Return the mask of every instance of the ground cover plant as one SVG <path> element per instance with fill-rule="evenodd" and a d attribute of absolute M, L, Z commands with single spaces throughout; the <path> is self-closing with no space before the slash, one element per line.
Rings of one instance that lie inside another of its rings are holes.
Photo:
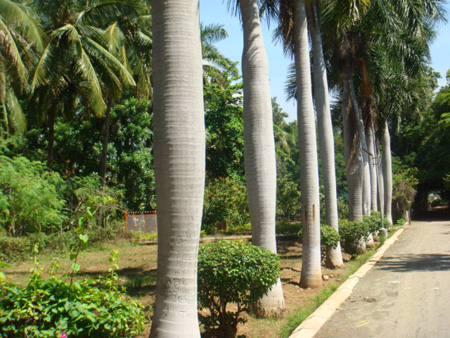
<path fill-rule="evenodd" d="M 118 267 L 118 251 L 114 249 L 109 259 L 110 267 L 107 275 L 96 278 L 84 278 L 80 280 L 74 280 L 75 275 L 82 269 L 78 259 L 82 248 L 86 248 L 89 237 L 86 233 L 86 224 L 93 219 L 93 213 L 87 208 L 86 216 L 81 218 L 76 230 L 77 238 L 70 249 L 70 272 L 58 277 L 55 273 L 59 266 L 58 261 L 53 261 L 49 269 L 49 278 L 42 278 L 42 269 L 37 258 L 38 250 L 38 244 L 34 248 L 34 267 L 27 284 L 23 286 L 8 282 L 1 275 L 0 282 L 0 337 L 13 338 L 40 337 L 44 338 L 51 337 L 90 337 L 94 338 L 107 337 L 134 337 L 144 330 L 144 315 L 141 304 L 127 296 L 116 284 L 118 276 L 115 271 Z"/>

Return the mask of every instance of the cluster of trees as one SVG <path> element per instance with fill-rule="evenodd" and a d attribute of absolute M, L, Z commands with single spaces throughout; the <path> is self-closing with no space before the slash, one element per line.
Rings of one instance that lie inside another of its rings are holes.
<path fill-rule="evenodd" d="M 55 229 L 62 223 L 72 224 L 82 202 L 94 203 L 98 224 L 103 224 L 109 202 L 129 210 L 157 210 L 159 227 L 157 296 L 151 336 L 199 336 L 197 317 L 197 254 L 202 218 L 210 227 L 231 217 L 213 194 L 218 191 L 237 204 L 236 219 L 251 222 L 253 243 L 276 253 L 275 219 L 296 220 L 301 209 L 303 261 L 300 283 L 304 288 L 321 286 L 320 221 L 338 230 L 339 205 L 348 200 L 348 220 L 358 222 L 378 209 L 392 223 L 411 204 L 416 188 L 422 205 L 430 191 L 439 191 L 444 198 L 450 189 L 450 162 L 443 154 L 450 137 L 449 119 L 450 83 L 434 99 L 436 76 L 429 66 L 429 44 L 434 35 L 435 23 L 444 18 L 440 0 L 411 1 L 358 0 L 338 1 L 239 0 L 229 5 L 241 17 L 244 44 L 241 79 L 236 65 L 214 48 L 214 42 L 227 37 L 221 25 L 199 26 L 198 0 L 168 1 L 125 0 L 59 1 L 34 0 L 25 5 L 13 0 L 0 0 L 0 101 L 2 120 L 0 221 L 11 234 L 44 228 Z M 297 122 L 286 122 L 286 115 L 270 95 L 268 71 L 269 66 L 262 39 L 261 14 L 277 21 L 276 34 L 294 63 L 287 88 L 298 107 Z M 255 307 L 258 316 L 282 312 L 285 306 L 280 280 Z M 343 264 L 339 245 L 328 252 L 327 260 L 333 267 Z M 49 208 L 35 215 L 36 205 L 26 201 L 47 195 Z M 38 176 L 46 186 L 45 195 L 27 181 L 39 186 Z M 393 137 L 394 160 L 391 159 L 391 131 L 397 131 Z M 329 100 L 329 88 L 333 89 L 337 100 Z M 247 191 L 248 211 L 241 198 Z M 24 195 L 27 185 L 34 195 Z M 34 216 L 43 223 L 29 222 Z"/>

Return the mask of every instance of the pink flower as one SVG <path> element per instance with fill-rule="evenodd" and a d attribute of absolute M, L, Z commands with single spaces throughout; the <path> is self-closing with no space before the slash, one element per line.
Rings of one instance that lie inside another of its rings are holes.
<path fill-rule="evenodd" d="M 68 334 L 66 333 L 62 333 L 60 337 L 61 338 L 68 338 Z"/>
<path fill-rule="evenodd" d="M 94 310 L 94 314 L 98 315 L 102 314 L 96 310 Z"/>

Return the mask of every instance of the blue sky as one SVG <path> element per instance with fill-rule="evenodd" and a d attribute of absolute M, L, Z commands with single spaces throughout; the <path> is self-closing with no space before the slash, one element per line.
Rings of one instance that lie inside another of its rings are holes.
<path fill-rule="evenodd" d="M 204 24 L 216 23 L 214 24 L 222 24 L 229 34 L 228 38 L 216 44 L 222 53 L 234 61 L 241 61 L 242 49 L 243 45 L 242 40 L 242 31 L 238 16 L 233 16 L 228 10 L 226 0 L 224 4 L 221 0 L 200 0 L 200 10 L 201 22 Z M 269 28 L 267 23 L 263 21 L 263 31 L 265 46 L 269 62 L 270 79 L 271 97 L 277 97 L 277 101 L 290 116 L 290 120 L 296 118 L 296 107 L 293 101 L 286 102 L 284 90 L 288 67 L 292 60 L 284 56 L 281 44 L 272 42 L 272 31 L 275 26 L 273 21 Z M 438 35 L 431 46 L 432 66 L 436 71 L 440 72 L 443 77 L 439 81 L 439 85 L 446 85 L 445 75 L 447 70 L 450 69 L 450 23 L 445 24 L 441 23 L 438 28 Z M 447 16 L 450 19 L 450 5 L 446 4 Z"/>

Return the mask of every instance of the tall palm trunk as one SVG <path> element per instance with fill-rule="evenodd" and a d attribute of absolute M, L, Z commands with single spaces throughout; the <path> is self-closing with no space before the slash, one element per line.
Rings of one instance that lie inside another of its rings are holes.
<path fill-rule="evenodd" d="M 370 215 L 371 197 L 371 187 L 369 161 L 369 157 L 367 151 L 367 147 L 364 124 L 361 110 L 358 104 L 353 84 L 352 82 L 351 93 L 353 105 L 353 110 L 356 116 L 358 124 L 357 140 L 361 154 L 362 160 L 362 169 L 361 173 L 362 187 L 362 212 L 364 216 Z"/>
<path fill-rule="evenodd" d="M 108 100 L 105 114 L 105 118 L 103 126 L 102 135 L 102 148 L 100 168 L 101 188 L 103 193 L 106 182 L 107 164 L 107 159 L 109 138 L 111 115 L 111 100 Z M 103 206 L 99 206 L 97 224 L 99 226 L 108 226 L 103 221 Z"/>
<path fill-rule="evenodd" d="M 197 312 L 197 261 L 204 189 L 205 169 L 205 136 L 202 87 L 202 64 L 199 19 L 199 0 L 154 0 L 152 4 L 153 32 L 154 125 L 154 154 L 158 224 L 158 267 L 155 310 L 150 337 L 178 338 L 193 337 L 200 337 Z"/>
<path fill-rule="evenodd" d="M 107 163 L 108 145 L 109 141 L 109 137 L 111 118 L 111 107 L 112 105 L 110 100 L 108 100 L 107 105 L 103 127 L 102 134 L 102 148 L 100 168 L 100 174 L 102 187 L 105 185 L 106 181 Z"/>
<path fill-rule="evenodd" d="M 389 129 L 387 121 L 385 123 L 382 139 L 382 145 L 383 149 L 382 154 L 383 172 L 384 176 L 384 204 L 385 216 L 392 226 L 393 223 L 392 216 L 392 167 L 391 150 Z"/>
<path fill-rule="evenodd" d="M 320 153 L 322 165 L 325 193 L 326 216 L 327 224 L 328 225 L 339 231 L 338 219 L 337 196 L 335 162 L 334 143 L 333 130 L 331 118 L 326 67 L 323 51 L 322 38 L 319 24 L 317 2 L 312 2 L 307 11 L 308 21 L 312 37 L 313 65 L 314 89 L 314 96 L 317 113 L 318 132 L 319 138 Z M 340 242 L 337 247 L 328 251 L 326 261 L 327 266 L 333 268 L 343 265 Z"/>
<path fill-rule="evenodd" d="M 244 90 L 244 135 L 245 169 L 247 184 L 249 206 L 252 228 L 252 243 L 276 253 L 275 221 L 276 215 L 276 168 L 271 99 L 270 95 L 268 62 L 264 46 L 259 14 L 258 0 L 240 0 L 240 7 L 242 16 L 244 40 L 244 48 L 242 58 L 242 67 Z M 276 315 L 285 309 L 285 303 L 280 279 L 278 282 L 256 306 L 255 310 L 258 316 Z"/>
<path fill-rule="evenodd" d="M 54 157 L 54 152 L 55 126 L 55 122 L 57 110 L 57 103 L 55 99 L 54 101 L 50 107 L 49 111 L 48 120 L 48 125 L 49 131 L 48 138 L 47 159 L 47 164 L 48 168 L 53 169 Z"/>
<path fill-rule="evenodd" d="M 358 122 L 353 111 L 354 107 L 353 106 L 351 97 L 352 83 L 352 73 L 353 73 L 351 65 L 348 64 L 344 67 L 342 89 L 343 89 L 342 96 L 343 131 L 345 152 L 346 168 L 348 187 L 349 213 L 348 220 L 355 221 L 363 221 L 362 194 L 362 162 L 361 145 L 357 138 L 357 134 Z"/>
<path fill-rule="evenodd" d="M 368 152 L 370 153 L 369 158 L 369 164 L 371 185 L 371 210 L 378 211 L 378 204 L 377 200 L 378 192 L 377 176 L 376 161 L 376 156 L 377 156 L 375 148 L 375 136 L 373 124 L 371 123 L 367 129 L 367 135 L 366 133 Z"/>
<path fill-rule="evenodd" d="M 381 154 L 379 147 L 378 146 L 377 153 L 377 167 L 378 187 L 378 206 L 382 217 L 383 215 L 384 217 L 384 202 L 385 198 L 384 193 L 384 178 L 382 161 Z"/>
<path fill-rule="evenodd" d="M 294 17 L 294 30 L 295 34 L 294 43 L 294 49 L 297 85 L 297 97 L 298 105 L 297 109 L 298 121 L 300 168 L 302 219 L 303 245 L 302 264 L 300 283 L 301 287 L 318 287 L 322 286 L 321 269 L 320 236 L 320 215 L 318 169 L 315 123 L 311 85 L 310 62 L 308 48 L 308 40 L 307 23 L 305 7 L 303 0 L 297 1 Z"/>

